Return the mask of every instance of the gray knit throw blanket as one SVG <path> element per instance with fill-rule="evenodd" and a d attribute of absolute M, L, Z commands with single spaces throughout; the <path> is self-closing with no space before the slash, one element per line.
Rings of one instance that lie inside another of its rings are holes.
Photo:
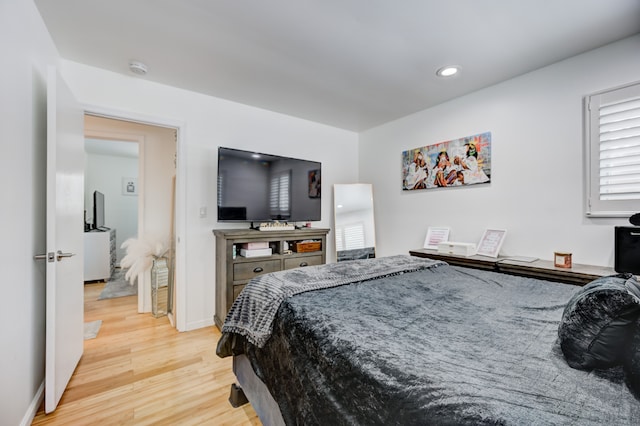
<path fill-rule="evenodd" d="M 271 335 L 273 321 L 281 303 L 289 297 L 305 292 L 361 282 L 383 277 L 433 268 L 445 264 L 444 262 L 403 255 L 351 261 L 293 269 L 261 275 L 250 281 L 234 302 L 223 325 L 222 333 L 235 333 L 243 336 L 251 343 L 262 348 Z"/>

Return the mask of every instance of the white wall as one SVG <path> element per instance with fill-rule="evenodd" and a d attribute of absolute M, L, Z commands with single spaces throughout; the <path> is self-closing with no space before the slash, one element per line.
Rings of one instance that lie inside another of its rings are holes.
<path fill-rule="evenodd" d="M 640 35 L 561 62 L 384 125 L 361 134 L 359 157 L 361 182 L 373 182 L 377 230 L 377 248 L 380 256 L 402 253 L 414 248 L 422 248 L 428 226 L 451 226 L 451 241 L 478 242 L 485 228 L 506 228 L 508 232 L 502 251 L 505 255 L 526 255 L 551 260 L 555 250 L 573 252 L 573 263 L 613 266 L 613 224 L 628 225 L 626 219 L 588 219 L 583 215 L 582 99 L 586 94 L 640 79 Z M 401 151 L 480 133 L 492 132 L 492 182 L 487 185 L 417 191 L 401 191 Z"/>
<path fill-rule="evenodd" d="M 122 177 L 129 177 L 138 178 L 138 158 L 87 153 L 85 164 L 85 208 L 88 222 L 93 224 L 93 193 L 96 189 L 105 195 L 105 226 L 116 229 L 116 260 L 117 264 L 127 252 L 120 246 L 127 238 L 138 238 L 138 195 L 122 195 Z M 117 142 L 121 143 L 134 143 L 132 142 Z"/>
<path fill-rule="evenodd" d="M 46 107 L 46 64 L 56 64 L 58 56 L 33 2 L 13 0 L 0 2 L 0 117 L 0 144 L 2 152 L 0 156 L 0 233 L 2 240 L 0 247 L 0 259 L 3 273 L 2 286 L 2 308 L 0 312 L 0 335 L 3 339 L 0 354 L 0 423 L 4 425 L 30 424 L 41 395 L 44 376 L 45 326 L 45 264 L 33 260 L 33 255 L 45 252 Z"/>
<path fill-rule="evenodd" d="M 186 190 L 184 207 L 186 228 L 180 238 L 185 249 L 186 330 L 213 324 L 215 260 L 213 229 L 238 227 L 237 224 L 217 224 L 216 203 L 217 147 L 222 146 L 306 159 L 322 162 L 323 186 L 331 189 L 334 183 L 351 183 L 357 181 L 358 169 L 353 165 L 357 162 L 358 135 L 355 133 L 204 95 L 150 82 L 140 78 L 121 75 L 63 60 L 62 74 L 79 101 L 88 105 L 133 114 L 179 121 L 185 124 L 179 140 L 186 145 L 177 152 L 186 154 L 185 186 Z M 322 202 L 322 220 L 312 224 L 316 227 L 333 227 L 332 196 L 325 193 Z M 328 261 L 335 261 L 335 251 L 331 243 L 328 253 Z M 208 213 L 205 218 L 200 217 L 200 207 L 205 207 Z M 333 241 L 330 233 L 328 241 Z"/>

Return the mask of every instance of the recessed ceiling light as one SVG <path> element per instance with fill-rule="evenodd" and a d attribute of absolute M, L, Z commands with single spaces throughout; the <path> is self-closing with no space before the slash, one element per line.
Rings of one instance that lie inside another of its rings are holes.
<path fill-rule="evenodd" d="M 138 61 L 131 61 L 129 64 L 129 68 L 131 72 L 137 75 L 143 76 L 147 74 L 148 70 L 147 66 L 143 63 Z"/>
<path fill-rule="evenodd" d="M 455 75 L 459 72 L 460 68 L 459 66 L 446 66 L 437 70 L 436 75 L 440 76 L 441 77 L 449 77 Z"/>

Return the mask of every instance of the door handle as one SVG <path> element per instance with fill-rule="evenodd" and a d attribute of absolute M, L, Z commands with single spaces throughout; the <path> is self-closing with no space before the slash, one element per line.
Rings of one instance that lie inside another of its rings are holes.
<path fill-rule="evenodd" d="M 57 260 L 59 261 L 63 258 L 65 258 L 75 256 L 75 253 L 64 253 L 60 250 L 58 250 L 57 253 Z"/>
<path fill-rule="evenodd" d="M 50 252 L 48 253 L 36 255 L 34 256 L 34 260 L 47 260 L 48 262 L 52 262 L 55 260 L 55 256 L 54 252 Z"/>

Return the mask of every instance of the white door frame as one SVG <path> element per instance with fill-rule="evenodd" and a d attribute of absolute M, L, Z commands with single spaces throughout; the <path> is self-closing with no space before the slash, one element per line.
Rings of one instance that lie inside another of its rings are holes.
<path fill-rule="evenodd" d="M 175 261 L 176 266 L 174 287 L 175 295 L 175 309 L 176 313 L 174 317 L 175 326 L 178 331 L 187 331 L 186 324 L 186 296 L 187 292 L 186 285 L 186 248 L 183 240 L 186 230 L 186 143 L 185 139 L 186 131 L 186 125 L 184 121 L 146 115 L 89 104 L 82 104 L 85 114 L 155 126 L 172 128 L 176 129 L 176 180 L 175 231 L 176 256 Z M 139 215 L 144 211 L 139 207 Z M 143 191 L 143 186 L 138 188 Z M 144 170 L 140 169 L 139 174 Z"/>

